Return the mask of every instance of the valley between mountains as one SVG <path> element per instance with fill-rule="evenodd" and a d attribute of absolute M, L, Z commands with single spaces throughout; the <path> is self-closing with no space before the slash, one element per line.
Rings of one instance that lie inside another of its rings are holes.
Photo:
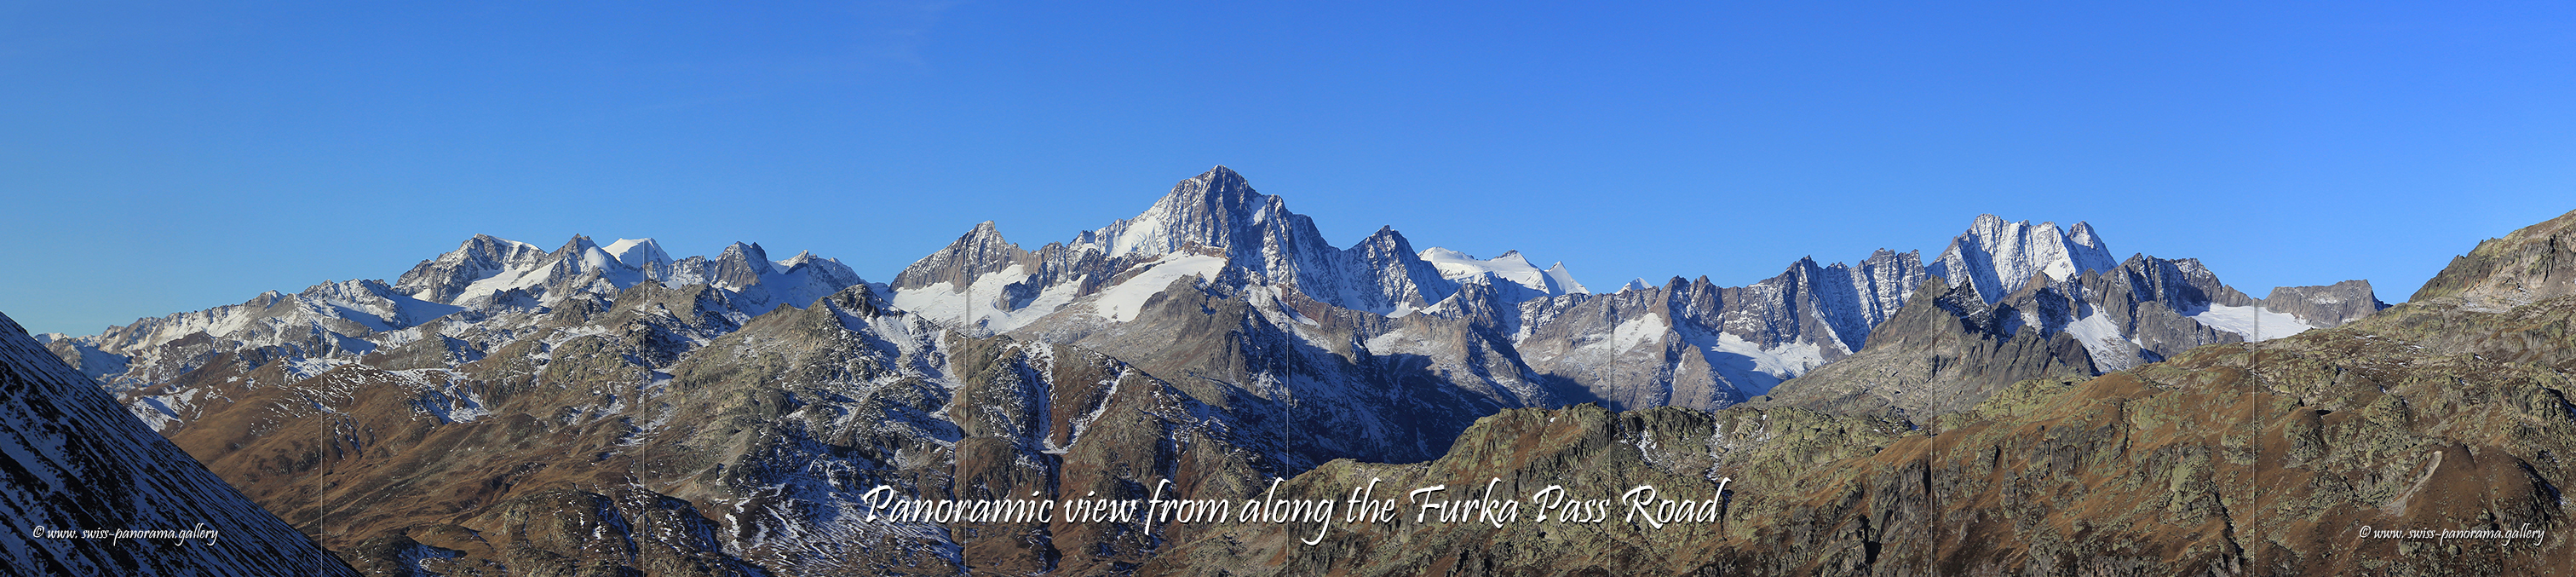
<path fill-rule="evenodd" d="M 95 386 L 82 410 L 121 418 L 136 443 L 182 450 L 226 486 L 235 517 L 288 528 L 238 538 L 300 552 L 326 548 L 350 569 L 372 575 L 1305 574 L 2005 575 L 2550 574 L 2576 567 L 2564 522 L 2576 410 L 2566 397 L 2576 360 L 2576 212 L 2476 246 L 2406 302 L 2390 307 L 2358 279 L 2246 294 L 2193 259 L 2115 253 L 2095 228 L 1978 217 L 1936 254 L 1882 250 L 1827 265 L 1805 258 L 1745 287 L 1681 278 L 1592 289 L 1568 265 L 1418 246 L 1391 228 L 1338 248 L 1277 197 L 1220 166 L 1179 183 L 1138 216 L 1029 248 L 983 223 L 889 279 L 871 282 L 832 258 L 734 243 L 713 256 L 672 257 L 656 241 L 573 238 L 556 249 L 479 235 L 391 280 L 339 281 L 77 335 L 10 335 L 13 390 L 53 380 Z M 1608 491 L 1646 484 L 1718 503 L 1710 522 L 1662 527 L 1609 523 L 1248 525 L 1123 522 L 891 522 L 871 517 L 862 496 L 877 485 L 929 499 L 1147 498 L 1160 492 L 1236 501 L 1272 493 L 1336 499 L 1376 478 L 1391 487 L 1491 485 L 1520 498 L 1552 485 Z M 2520 542 L 2367 538 L 2360 527 L 2541 530 Z M 111 458 L 196 467 L 164 448 Z"/>

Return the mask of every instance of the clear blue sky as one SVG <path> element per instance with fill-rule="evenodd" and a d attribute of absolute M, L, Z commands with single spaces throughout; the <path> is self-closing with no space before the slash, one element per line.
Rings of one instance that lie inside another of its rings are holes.
<path fill-rule="evenodd" d="M 2252 291 L 2365 277 L 2394 303 L 2475 242 L 2576 208 L 2576 20 L 2567 3 L 2286 3 L 2086 7 L 2063 4 L 1676 3 L 1672 5 L 1289 3 L 848 3 L 753 8 L 696 3 L 158 4 L 0 2 L 0 309 L 35 330 L 86 334 L 142 317 L 240 302 L 264 290 L 294 291 L 326 279 L 389 278 L 479 232 L 555 247 L 571 235 L 659 238 L 675 255 L 707 254 L 734 240 L 758 241 L 780 257 L 809 248 L 881 281 L 985 219 L 1030 248 L 1140 212 L 1174 182 L 1223 163 L 1312 217 L 1336 245 L 1391 224 L 1421 247 L 1446 246 L 1485 257 L 1518 248 L 1542 265 L 1563 259 L 1582 281 L 1606 289 L 1632 277 L 1700 276 L 1734 286 L 1770 277 L 1799 256 L 1852 261 L 1879 247 L 1936 252 L 1977 214 L 2096 225 L 2116 253 L 2200 258 L 2230 284 Z"/>

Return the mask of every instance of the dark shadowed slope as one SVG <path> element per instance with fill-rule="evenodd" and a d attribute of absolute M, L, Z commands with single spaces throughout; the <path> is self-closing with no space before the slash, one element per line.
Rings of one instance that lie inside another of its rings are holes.
<path fill-rule="evenodd" d="M 222 481 L 185 453 L 135 419 L 106 392 L 49 353 L 12 320 L 0 314 L 0 402 L 0 476 L 6 476 L 6 491 L 0 491 L 0 514 L 9 524 L 0 534 L 0 566 L 15 574 L 46 575 L 355 575 L 350 568 Z M 120 539 L 56 538 L 38 530 L 210 530 L 218 533 L 214 539 Z"/>

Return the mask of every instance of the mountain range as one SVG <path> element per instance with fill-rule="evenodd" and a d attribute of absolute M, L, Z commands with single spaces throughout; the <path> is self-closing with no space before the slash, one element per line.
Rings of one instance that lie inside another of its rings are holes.
<path fill-rule="evenodd" d="M 2084 379 L 2170 360 L 2198 347 L 2270 340 L 2367 318 L 2384 308 L 2363 281 L 2275 289 L 2262 300 L 2225 285 L 2196 260 L 2114 255 L 2096 229 L 1980 216 L 1933 258 L 1881 249 L 1852 264 L 1797 260 L 1777 276 L 1735 288 L 1682 277 L 1595 294 L 1561 262 L 1542 269 L 1515 251 L 1487 259 L 1413 243 L 1389 227 L 1339 249 L 1285 203 L 1222 166 L 1180 182 L 1140 215 L 1027 250 L 984 222 L 880 284 L 868 282 L 837 261 L 806 253 L 773 261 L 759 244 L 730 244 L 716 256 L 674 259 L 650 238 L 599 244 L 579 235 L 555 249 L 479 235 L 393 279 L 326 282 L 294 294 L 264 293 L 242 304 L 144 319 L 93 335 L 40 337 L 61 364 L 119 397 L 126 411 L 361 570 L 484 574 L 632 569 L 657 574 L 951 573 L 959 571 L 1126 573 L 1199 534 L 1186 530 L 1149 540 L 1128 526 L 1046 523 L 978 527 L 865 523 L 852 513 L 860 490 L 885 483 L 918 495 L 1137 494 L 1163 478 L 1203 495 L 1252 495 L 1266 476 L 1295 476 L 1343 459 L 1407 464 L 1442 459 L 1483 418 L 1593 402 L 1609 410 L 1793 410 L 1922 428 L 2037 378 Z"/>

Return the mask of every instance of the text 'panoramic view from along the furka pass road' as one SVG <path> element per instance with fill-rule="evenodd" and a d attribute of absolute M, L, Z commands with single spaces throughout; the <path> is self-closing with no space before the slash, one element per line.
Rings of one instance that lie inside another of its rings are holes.
<path fill-rule="evenodd" d="M 1640 4 L 1060 3 L 858 0 L 820 3 L 0 3 L 0 272 L 0 574 L 42 576 L 2165 576 L 2576 575 L 2576 111 L 2576 6 L 2553 4 L 1644 3 Z"/>

